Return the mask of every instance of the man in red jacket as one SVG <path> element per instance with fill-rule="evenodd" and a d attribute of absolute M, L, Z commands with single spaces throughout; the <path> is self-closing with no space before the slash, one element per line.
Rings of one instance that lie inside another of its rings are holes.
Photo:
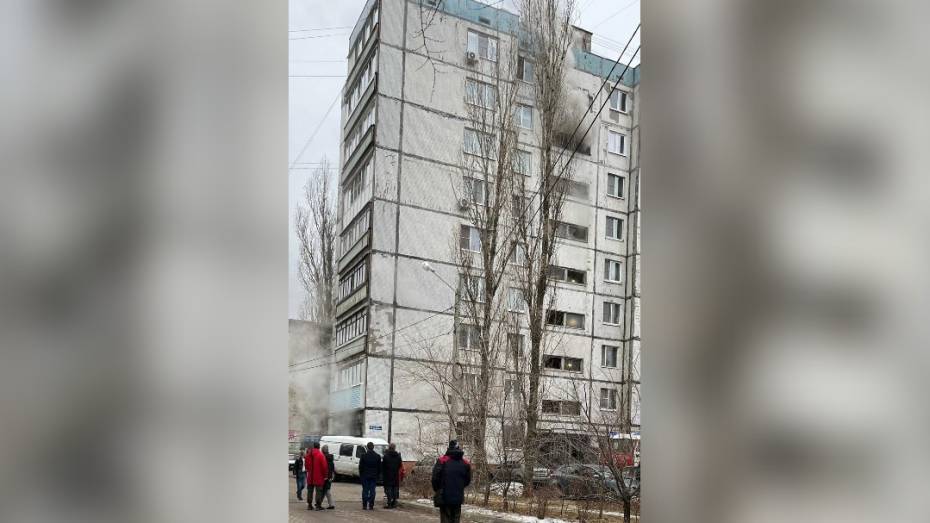
<path fill-rule="evenodd" d="M 315 495 L 315 506 L 316 510 L 323 510 L 322 506 L 322 502 L 325 491 L 324 486 L 329 474 L 327 460 L 320 450 L 320 445 L 318 442 L 313 444 L 313 448 L 308 450 L 305 460 L 305 464 L 308 488 L 307 494 L 308 506 L 308 510 L 312 510 L 314 502 L 314 493 Z"/>

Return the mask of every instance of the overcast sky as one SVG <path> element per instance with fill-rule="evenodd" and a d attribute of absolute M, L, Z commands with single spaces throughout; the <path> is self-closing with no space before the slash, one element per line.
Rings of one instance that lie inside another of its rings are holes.
<path fill-rule="evenodd" d="M 294 210 L 303 197 L 303 188 L 316 163 L 324 156 L 328 157 L 334 166 L 339 162 L 339 97 L 346 73 L 346 59 L 349 35 L 366 0 L 289 0 L 289 118 L 289 165 L 297 160 L 289 174 L 290 251 L 289 262 L 289 317 L 298 318 L 303 294 L 296 277 L 297 245 L 293 227 Z M 576 25 L 595 33 L 591 50 L 600 55 L 615 59 L 640 20 L 640 0 L 577 0 L 579 18 Z M 514 13 L 519 0 L 503 0 L 502 6 Z M 639 42 L 638 34 L 627 55 L 632 54 Z M 632 64 L 640 62 L 637 55 Z"/>

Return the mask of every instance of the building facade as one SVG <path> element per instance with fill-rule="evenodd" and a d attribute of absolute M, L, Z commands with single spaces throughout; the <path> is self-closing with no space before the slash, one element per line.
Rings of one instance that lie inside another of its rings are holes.
<path fill-rule="evenodd" d="M 442 417 L 441 398 L 414 368 L 423 357 L 422 344 L 453 346 L 455 285 L 460 276 L 453 250 L 460 247 L 462 227 L 468 225 L 459 193 L 453 189 L 462 179 L 461 160 L 470 147 L 466 98 L 474 95 L 473 87 L 501 56 L 509 56 L 519 24 L 517 15 L 470 0 L 369 0 L 351 36 L 347 80 L 343 91 L 340 201 L 339 275 L 329 424 L 353 435 L 385 438 L 398 443 L 407 459 L 415 459 L 423 446 L 425 425 Z M 562 214 L 568 232 L 560 239 L 555 262 L 561 269 L 550 327 L 561 339 L 558 354 L 547 355 L 545 371 L 549 379 L 586 380 L 597 408 L 626 410 L 635 431 L 639 424 L 639 268 L 638 67 L 626 71 L 615 94 L 609 89 L 625 68 L 590 52 L 591 33 L 577 28 L 566 81 L 579 118 L 593 115 L 604 101 L 608 102 L 574 159 L 573 180 Z M 521 94 L 519 148 L 529 154 L 530 181 L 537 154 L 531 84 Z M 564 398 L 543 397 L 543 427 L 555 430 L 570 426 L 575 409 Z M 532 83 L 532 73 L 522 61 L 516 82 Z M 435 272 L 423 271 L 425 261 Z M 608 89 L 601 84 L 610 75 Z"/>

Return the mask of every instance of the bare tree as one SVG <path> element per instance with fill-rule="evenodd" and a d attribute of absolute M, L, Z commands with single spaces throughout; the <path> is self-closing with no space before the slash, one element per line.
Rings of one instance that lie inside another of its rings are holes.
<path fill-rule="evenodd" d="M 306 295 L 302 309 L 302 318 L 319 322 L 321 343 L 322 347 L 330 347 L 335 310 L 336 270 L 336 255 L 335 248 L 336 240 L 337 206 L 336 185 L 333 180 L 334 170 L 324 155 L 319 167 L 313 172 L 304 189 L 304 202 L 297 209 L 295 219 L 295 227 L 299 245 L 299 256 L 298 277 Z"/>
<path fill-rule="evenodd" d="M 633 394 L 638 394 L 639 388 L 626 364 L 613 369 L 605 369 L 601 378 L 607 382 L 619 384 L 619 388 L 612 385 L 595 388 L 589 380 L 575 380 L 571 382 L 573 395 L 581 405 L 582 413 L 578 421 L 580 429 L 592 437 L 597 461 L 602 464 L 618 488 L 606 494 L 619 499 L 623 506 L 624 522 L 628 523 L 631 518 L 633 500 L 639 497 L 640 489 L 638 468 L 633 467 L 638 446 L 633 423 Z M 624 356 L 622 361 L 628 362 Z"/>
<path fill-rule="evenodd" d="M 550 281 L 550 268 L 554 259 L 557 237 L 568 232 L 560 220 L 564 201 L 565 182 L 571 176 L 568 162 L 571 155 L 564 159 L 557 149 L 578 146 L 570 139 L 565 143 L 565 128 L 571 128 L 572 115 L 568 109 L 565 89 L 568 53 L 574 35 L 571 22 L 574 8 L 574 0 L 523 0 L 521 14 L 524 37 L 522 44 L 528 57 L 534 64 L 535 107 L 539 116 L 536 132 L 540 153 L 538 190 L 534 196 L 521 201 L 527 202 L 524 208 L 514 214 L 517 236 L 526 253 L 521 279 L 526 303 L 530 346 L 526 405 L 526 430 L 523 460 L 525 478 L 531 478 L 537 461 L 537 442 L 540 407 L 541 361 L 545 344 L 547 316 L 554 299 L 554 290 Z M 532 493 L 532 481 L 527 481 L 524 491 L 526 496 Z M 529 195 L 525 186 L 522 193 Z"/>

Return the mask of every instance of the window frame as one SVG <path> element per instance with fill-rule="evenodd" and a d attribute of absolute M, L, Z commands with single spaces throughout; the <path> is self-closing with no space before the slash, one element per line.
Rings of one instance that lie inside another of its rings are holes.
<path fill-rule="evenodd" d="M 614 326 L 618 326 L 622 325 L 623 319 L 623 304 L 618 302 L 608 301 L 603 301 L 603 308 L 602 323 L 605 325 Z M 607 321 L 606 317 L 609 317 L 611 321 Z M 616 315 L 613 313 L 617 312 Z"/>
<path fill-rule="evenodd" d="M 587 271 L 556 265 L 550 265 L 549 269 L 550 271 L 549 276 L 550 278 L 563 283 L 573 285 L 578 285 L 585 286 L 587 283 Z M 571 281 L 568 276 L 570 272 L 579 274 L 583 277 L 581 282 Z M 557 277 L 552 273 L 556 271 L 560 272 L 562 276 Z"/>
<path fill-rule="evenodd" d="M 626 91 L 619 89 L 614 89 L 609 96 L 609 104 L 610 110 L 624 114 L 628 114 L 628 106 L 629 96 Z M 614 95 L 621 95 L 617 97 L 618 107 L 614 107 Z"/>
<path fill-rule="evenodd" d="M 482 253 L 482 245 L 480 233 L 480 229 L 472 225 L 460 224 L 459 243 L 460 249 L 475 253 Z M 463 233 L 467 228 L 468 232 L 468 246 L 466 247 L 462 246 L 463 240 Z M 473 243 L 475 240 L 477 243 L 477 248 L 473 250 Z"/>
<path fill-rule="evenodd" d="M 604 411 L 614 411 L 618 410 L 619 404 L 619 395 L 617 389 L 609 387 L 601 387 L 599 397 L 599 410 Z M 604 406 L 604 400 L 607 399 L 607 407 Z M 607 392 L 607 397 L 605 398 L 604 392 Z"/>
<path fill-rule="evenodd" d="M 535 62 L 532 60 L 522 55 L 518 55 L 517 72 L 517 79 L 528 84 L 535 84 Z M 529 69 L 531 72 L 531 78 L 527 81 L 526 76 L 527 64 L 529 64 Z"/>
<path fill-rule="evenodd" d="M 620 347 L 613 345 L 601 345 L 601 368 L 611 369 L 615 369 L 619 368 L 620 352 Z M 611 348 L 613 351 L 613 365 L 608 365 L 606 356 Z"/>
<path fill-rule="evenodd" d="M 564 328 L 584 330 L 585 328 L 586 318 L 584 314 L 576 313 L 554 309 L 549 309 L 546 313 L 546 324 L 550 326 L 560 327 Z M 581 320 L 581 326 L 575 327 L 568 325 L 568 316 L 578 316 Z M 561 323 L 551 323 L 550 320 L 553 314 L 558 315 L 562 318 Z"/>
<path fill-rule="evenodd" d="M 620 260 L 609 258 L 605 258 L 604 281 L 611 283 L 623 283 L 623 270 L 624 272 L 623 262 Z M 613 263 L 618 269 L 617 273 L 619 278 L 615 280 L 610 278 L 611 274 L 611 269 Z"/>
<path fill-rule="evenodd" d="M 625 199 L 626 180 L 626 176 L 618 174 L 612 173 L 608 173 L 607 184 L 607 196 L 612 198 L 621 199 Z M 614 186 L 618 188 L 619 194 L 615 194 L 610 192 L 611 184 L 611 177 L 616 178 L 619 182 Z"/>
<path fill-rule="evenodd" d="M 466 38 L 466 52 L 474 52 L 477 59 L 481 59 L 496 62 L 498 59 L 499 41 L 496 37 L 468 28 Z M 481 40 L 486 39 L 486 56 L 481 53 Z M 471 46 L 474 40 L 474 48 Z"/>
<path fill-rule="evenodd" d="M 622 156 L 627 156 L 626 134 L 621 132 L 608 129 L 608 134 L 607 149 L 608 153 L 617 155 Z M 612 150 L 611 146 L 612 140 L 611 141 L 612 136 L 618 136 L 620 141 L 620 152 Z"/>
<path fill-rule="evenodd" d="M 534 111 L 533 106 L 526 104 L 521 104 L 519 103 L 514 105 L 516 105 L 514 114 L 516 127 L 525 130 L 533 130 L 535 125 L 534 118 Z M 525 125 L 525 121 L 528 117 L 529 125 Z"/>
<path fill-rule="evenodd" d="M 488 110 L 495 110 L 497 105 L 497 87 L 491 84 L 472 78 L 465 78 L 465 102 L 470 105 Z M 474 85 L 473 96 L 469 97 L 469 84 Z"/>
<path fill-rule="evenodd" d="M 565 372 L 580 373 L 584 372 L 584 359 L 574 357 L 559 355 L 545 354 L 543 358 L 543 368 L 549 370 L 557 370 Z M 568 368 L 568 361 L 577 362 L 577 368 Z M 558 367 L 553 367 L 549 365 L 549 361 L 556 361 L 560 362 Z"/>
<path fill-rule="evenodd" d="M 605 218 L 605 235 L 607 239 L 623 241 L 623 229 L 624 221 L 621 217 L 606 215 Z M 612 220 L 616 222 L 616 227 L 612 228 L 610 225 Z M 611 232 L 616 232 L 618 236 L 612 236 Z"/>

